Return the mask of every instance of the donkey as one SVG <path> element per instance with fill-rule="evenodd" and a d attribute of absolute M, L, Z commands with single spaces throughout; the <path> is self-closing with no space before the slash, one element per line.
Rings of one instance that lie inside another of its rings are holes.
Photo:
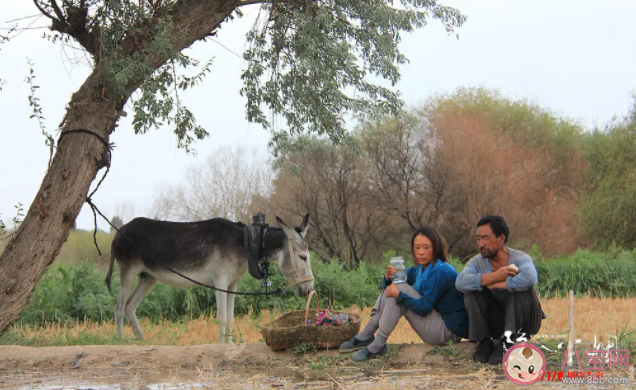
<path fill-rule="evenodd" d="M 119 265 L 121 286 L 115 309 L 115 320 L 117 327 L 117 336 L 121 339 L 124 314 L 128 318 L 136 336 L 143 340 L 144 336 L 135 314 L 137 307 L 157 282 L 179 288 L 195 287 L 195 284 L 170 271 L 152 258 L 198 282 L 212 285 L 223 290 L 236 291 L 238 282 L 248 269 L 247 251 L 244 245 L 244 225 L 219 218 L 196 222 L 183 223 L 136 218 L 120 228 L 112 241 L 110 266 L 105 281 L 109 289 L 115 260 Z M 264 234 L 264 261 L 276 261 L 289 283 L 288 287 L 295 286 L 296 296 L 307 296 L 313 288 L 313 278 L 308 247 L 304 239 L 310 218 L 308 213 L 297 228 L 291 228 L 277 216 L 278 227 L 269 227 Z M 231 342 L 235 295 L 220 291 L 215 291 L 217 313 L 216 318 L 219 328 L 219 343 Z M 134 279 L 139 276 L 137 285 L 131 293 Z"/>

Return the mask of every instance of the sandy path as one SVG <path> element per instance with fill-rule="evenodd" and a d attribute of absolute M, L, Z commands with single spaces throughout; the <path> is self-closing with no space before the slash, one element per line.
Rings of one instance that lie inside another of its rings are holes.
<path fill-rule="evenodd" d="M 458 359 L 429 354 L 433 346 L 425 344 L 404 345 L 390 360 L 375 359 L 368 363 L 356 363 L 335 351 L 322 350 L 310 355 L 298 355 L 291 352 L 273 352 L 264 343 L 214 344 L 181 347 L 171 346 L 106 345 L 101 346 L 40 347 L 0 346 L 0 389 L 60 389 L 103 390 L 121 389 L 150 390 L 195 389 L 419 389 L 455 388 L 470 389 L 483 388 L 509 389 L 516 388 L 502 373 L 481 367 L 470 366 Z M 470 353 L 475 346 L 460 342 L 457 348 L 462 353 Z M 569 388 L 558 384 L 541 384 L 531 388 Z"/>

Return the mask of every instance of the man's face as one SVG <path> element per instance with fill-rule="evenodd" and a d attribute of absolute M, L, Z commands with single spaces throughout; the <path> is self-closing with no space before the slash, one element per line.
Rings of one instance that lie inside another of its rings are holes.
<path fill-rule="evenodd" d="M 504 233 L 498 237 L 496 237 L 491 228 L 490 224 L 486 224 L 478 227 L 477 234 L 477 244 L 480 250 L 480 252 L 484 258 L 494 258 L 499 250 L 504 246 L 505 237 Z"/>

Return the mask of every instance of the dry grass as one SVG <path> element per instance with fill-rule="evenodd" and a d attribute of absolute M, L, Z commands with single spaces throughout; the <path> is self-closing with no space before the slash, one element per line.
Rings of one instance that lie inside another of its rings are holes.
<path fill-rule="evenodd" d="M 629 329 L 636 329 L 636 298 L 606 299 L 583 297 L 575 301 L 575 336 L 585 341 L 593 341 L 595 336 L 599 342 L 608 340 L 609 335 L 615 335 L 627 324 Z M 145 344 L 158 345 L 191 345 L 216 343 L 218 338 L 218 327 L 213 318 L 199 318 L 176 324 L 167 321 L 155 324 L 144 319 L 140 321 L 146 337 Z M 100 323 L 90 322 L 75 325 L 70 328 L 55 324 L 37 329 L 23 327 L 14 329 L 24 338 L 29 339 L 39 338 L 46 346 L 50 339 L 52 344 L 61 345 L 56 341 L 62 337 L 69 340 L 69 344 L 73 344 L 72 340 L 103 340 L 99 343 L 108 343 L 116 333 L 114 321 Z M 567 319 L 568 307 L 567 298 L 543 299 L 542 306 L 548 317 L 543 323 L 539 334 L 551 336 L 567 334 Z M 257 325 L 269 322 L 282 313 L 263 311 L 260 320 L 255 320 L 247 316 L 235 318 L 234 333 L 238 342 L 261 342 L 261 335 Z M 390 343 L 420 343 L 421 341 L 405 320 L 401 320 L 389 339 Z M 369 320 L 371 308 L 361 309 L 353 307 L 345 311 L 360 313 L 363 325 Z M 132 329 L 126 325 L 123 332 L 130 342 L 134 342 Z"/>

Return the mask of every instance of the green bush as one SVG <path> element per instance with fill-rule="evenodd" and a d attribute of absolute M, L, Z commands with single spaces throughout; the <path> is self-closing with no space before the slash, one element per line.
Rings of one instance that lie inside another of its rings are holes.
<path fill-rule="evenodd" d="M 117 294 L 119 290 L 119 276 L 116 268 L 112 281 L 113 295 L 109 294 L 104 282 L 105 272 L 99 271 L 91 261 L 82 261 L 75 266 L 55 265 L 47 269 L 35 290 L 31 300 L 18 320 L 32 324 L 42 324 L 48 322 L 70 323 L 87 319 L 96 321 L 113 319 Z M 636 295 L 636 251 L 627 251 L 612 248 L 604 252 L 577 251 L 574 255 L 545 259 L 537 252 L 531 250 L 539 275 L 538 291 L 543 298 L 566 295 L 571 288 L 577 295 L 586 294 L 598 297 L 623 297 Z M 315 277 L 315 288 L 320 299 L 320 306 L 336 310 L 354 306 L 365 307 L 373 305 L 381 289 L 381 280 L 386 265 L 394 252 L 386 252 L 380 266 L 362 262 L 356 270 L 347 271 L 337 258 L 327 263 L 317 262 L 312 266 Z M 178 289 L 158 283 L 142 301 L 136 315 L 158 321 L 163 319 L 173 321 L 213 314 L 215 310 L 215 291 L 202 287 L 187 289 Z M 295 297 L 293 289 L 286 289 L 280 294 L 268 296 L 237 296 L 235 302 L 235 315 L 242 315 L 250 313 L 257 316 L 260 311 L 266 309 L 275 309 L 283 311 L 297 310 L 305 308 L 306 298 Z M 246 274 L 239 283 L 238 291 L 261 291 L 261 282 Z M 284 288 L 288 282 L 274 264 L 270 290 Z M 457 259 L 451 259 L 449 263 L 460 273 L 464 265 Z"/>
<path fill-rule="evenodd" d="M 619 121 L 611 123 L 604 131 L 598 129 L 587 135 L 583 144 L 586 156 L 587 165 L 583 177 L 584 181 L 578 206 L 579 222 L 581 236 L 601 248 L 605 248 L 614 243 L 625 248 L 636 248 L 636 231 L 634 222 L 636 218 L 636 95 L 629 115 Z"/>
<path fill-rule="evenodd" d="M 572 256 L 561 256 L 547 260 L 541 259 L 535 262 L 539 276 L 539 292 L 542 297 L 566 296 L 569 290 L 573 290 L 578 295 L 588 294 L 594 297 L 623 297 L 636 295 L 636 251 L 623 251 L 613 247 L 604 252 L 591 252 L 587 250 L 579 250 Z"/>
<path fill-rule="evenodd" d="M 34 324 L 43 324 L 49 322 L 70 323 L 87 319 L 96 320 L 112 320 L 119 287 L 119 275 L 116 267 L 112 280 L 112 296 L 108 291 L 104 282 L 105 272 L 98 270 L 93 262 L 83 261 L 74 266 L 60 264 L 49 267 L 45 272 L 34 292 L 31 300 L 18 321 Z M 337 259 L 327 263 L 316 262 L 312 267 L 316 279 L 314 287 L 320 298 L 320 307 L 330 307 L 334 309 L 346 308 L 353 305 L 364 306 L 373 305 L 380 291 L 380 281 L 383 274 L 383 267 L 374 265 L 364 264 L 355 271 L 346 271 Z M 202 315 L 209 315 L 215 311 L 215 295 L 213 290 L 202 287 L 187 289 L 178 289 L 158 283 L 142 301 L 137 311 L 138 317 L 147 317 L 157 321 L 164 319 L 174 321 L 186 317 L 196 318 Z M 303 309 L 307 298 L 296 297 L 293 289 L 285 289 L 283 293 L 269 296 L 251 296 L 237 295 L 235 302 L 235 314 L 240 315 L 259 312 L 264 309 L 276 309 L 284 311 Z M 261 291 L 261 282 L 246 274 L 239 283 L 238 291 Z M 287 286 L 287 280 L 273 264 L 270 291 Z"/>
<path fill-rule="evenodd" d="M 103 280 L 105 275 L 97 270 L 93 262 L 84 261 L 74 266 L 59 265 L 48 268 L 39 282 L 28 305 L 27 305 L 20 318 L 21 321 L 32 323 L 53 322 L 70 322 L 87 318 L 98 320 L 113 318 L 114 300 L 109 296 Z"/>

